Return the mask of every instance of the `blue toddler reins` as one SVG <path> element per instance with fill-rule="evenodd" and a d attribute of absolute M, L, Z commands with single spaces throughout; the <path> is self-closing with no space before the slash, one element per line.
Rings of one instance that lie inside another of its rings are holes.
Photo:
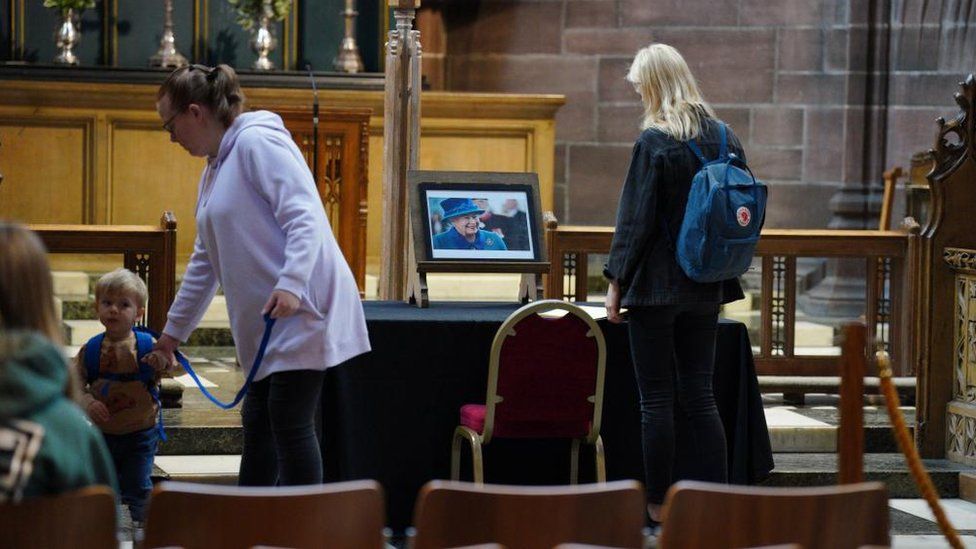
<path fill-rule="evenodd" d="M 204 386 L 186 358 L 181 352 L 176 351 L 175 355 L 178 361 L 195 382 L 201 391 L 209 400 L 222 409 L 230 409 L 234 407 L 242 400 L 260 367 L 264 357 L 270 337 L 272 329 L 277 320 L 266 313 L 263 315 L 265 320 L 265 328 L 258 351 L 244 384 L 230 403 L 223 403 L 211 394 Z"/>

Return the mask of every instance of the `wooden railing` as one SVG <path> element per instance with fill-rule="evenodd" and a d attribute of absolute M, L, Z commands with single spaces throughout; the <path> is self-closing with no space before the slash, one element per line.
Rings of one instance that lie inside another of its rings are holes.
<path fill-rule="evenodd" d="M 171 212 L 165 212 L 161 217 L 159 226 L 97 225 L 30 225 L 29 229 L 37 233 L 51 253 L 122 254 L 123 266 L 139 275 L 147 284 L 149 295 L 146 318 L 149 327 L 160 332 L 165 325 L 167 313 L 175 295 L 176 235 L 176 221 Z"/>
<path fill-rule="evenodd" d="M 910 321 L 914 279 L 912 275 L 914 235 L 906 231 L 786 230 L 769 229 L 763 231 L 756 252 L 757 261 L 761 267 L 760 339 L 755 357 L 757 373 L 761 375 L 838 375 L 838 356 L 798 355 L 795 343 L 795 326 L 797 302 L 796 279 L 797 259 L 803 257 L 856 260 L 863 260 L 866 285 L 864 318 L 874 320 L 868 324 L 868 341 L 881 340 L 891 354 L 896 375 L 912 375 L 912 342 L 907 332 Z M 546 237 L 551 267 L 546 286 L 546 297 L 576 301 L 587 301 L 588 255 L 609 253 L 613 233 L 613 227 L 557 226 L 551 218 L 547 223 Z"/>

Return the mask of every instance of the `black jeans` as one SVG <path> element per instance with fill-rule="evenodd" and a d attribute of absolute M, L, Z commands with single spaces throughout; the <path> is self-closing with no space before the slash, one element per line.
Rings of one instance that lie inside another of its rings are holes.
<path fill-rule="evenodd" d="M 727 483 L 727 458 L 725 434 L 715 401 L 712 386 L 719 305 L 715 303 L 690 303 L 677 305 L 629 308 L 629 333 L 631 349 L 640 396 L 642 435 L 647 496 L 649 503 L 660 504 L 673 480 L 676 449 L 675 414 L 675 395 L 684 414 L 683 428 L 688 430 L 676 438 L 687 446 L 678 453 L 688 461 L 679 465 L 683 478 Z"/>
<path fill-rule="evenodd" d="M 315 416 L 324 378 L 324 371 L 298 370 L 274 373 L 250 386 L 243 403 L 242 410 L 244 441 L 239 478 L 240 486 L 275 486 L 318 484 L 323 481 L 323 468 L 318 439 L 315 430 Z"/>

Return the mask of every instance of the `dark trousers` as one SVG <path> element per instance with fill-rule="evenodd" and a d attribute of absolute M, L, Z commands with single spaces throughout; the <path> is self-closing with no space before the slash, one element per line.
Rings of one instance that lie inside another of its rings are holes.
<path fill-rule="evenodd" d="M 145 506 L 152 489 L 151 475 L 154 457 L 157 450 L 159 433 L 156 426 L 145 430 L 121 435 L 104 434 L 105 441 L 113 460 L 117 475 L 122 502 L 128 506 L 132 520 L 141 522 L 145 520 Z"/>
<path fill-rule="evenodd" d="M 315 429 L 315 415 L 324 379 L 324 371 L 297 370 L 274 373 L 250 386 L 242 406 L 244 442 L 239 478 L 240 486 L 275 486 L 318 484 L 323 481 L 323 470 L 319 444 Z"/>
<path fill-rule="evenodd" d="M 684 416 L 682 428 L 688 430 L 676 438 L 687 446 L 678 452 L 686 462 L 679 464 L 683 478 L 727 483 L 727 458 L 725 433 L 715 402 L 712 386 L 719 306 L 715 303 L 691 303 L 667 306 L 630 308 L 629 313 L 629 333 L 631 349 L 640 396 L 642 435 L 647 496 L 649 503 L 660 504 L 673 480 L 676 449 L 675 414 L 675 399 Z"/>

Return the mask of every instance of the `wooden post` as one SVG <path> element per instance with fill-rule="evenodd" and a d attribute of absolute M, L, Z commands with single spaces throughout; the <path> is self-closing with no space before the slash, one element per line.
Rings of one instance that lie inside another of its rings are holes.
<path fill-rule="evenodd" d="M 838 430 L 838 484 L 858 483 L 863 481 L 863 448 L 864 444 L 863 413 L 863 380 L 866 368 L 866 326 L 861 323 L 852 323 L 844 326 L 842 334 L 843 340 L 842 344 L 840 402 L 840 426 Z"/>
<path fill-rule="evenodd" d="M 381 266 L 378 293 L 382 300 L 406 300 L 407 284 L 408 246 L 412 245 L 408 209 L 407 170 L 417 169 L 419 154 L 420 116 L 420 51 L 419 32 L 411 29 L 420 0 L 391 0 L 387 3 L 394 11 L 396 29 L 389 32 L 387 44 L 384 113 L 383 232 L 381 250 Z"/>

